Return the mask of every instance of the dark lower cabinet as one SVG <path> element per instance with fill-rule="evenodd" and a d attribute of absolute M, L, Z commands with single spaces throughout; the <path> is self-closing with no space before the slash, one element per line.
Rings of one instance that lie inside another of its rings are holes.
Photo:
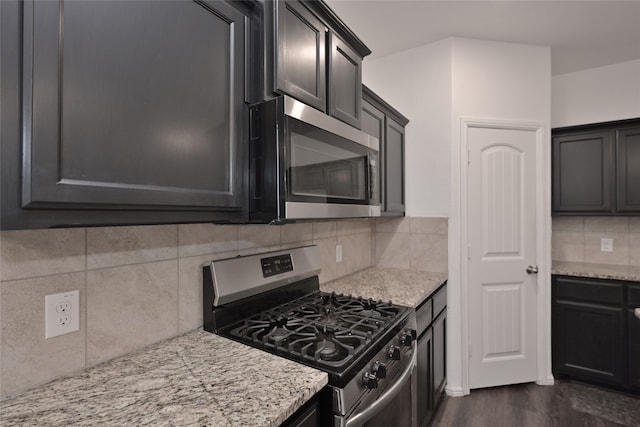
<path fill-rule="evenodd" d="M 418 339 L 418 360 L 417 379 L 418 395 L 417 406 L 418 426 L 422 427 L 427 426 L 434 413 L 433 401 L 433 332 L 431 328 L 427 328 Z"/>
<path fill-rule="evenodd" d="M 241 220 L 246 212 L 246 148 L 247 108 L 245 102 L 245 37 L 251 24 L 251 3 L 215 1 L 156 1 L 144 2 L 32 1 L 2 3 L 2 113 L 3 208 L 2 228 L 37 228 L 59 226 Z"/>
<path fill-rule="evenodd" d="M 436 293 L 421 304 L 417 309 L 418 344 L 417 395 L 417 427 L 429 426 L 437 408 L 444 396 L 444 390 L 446 382 L 446 283 L 438 289 Z"/>
<path fill-rule="evenodd" d="M 629 282 L 624 282 L 563 276 L 553 276 L 552 331 L 552 349 L 553 371 L 557 377 L 567 377 L 633 392 L 640 392 L 640 319 L 636 318 L 632 308 L 627 306 L 633 303 L 631 297 L 634 286 Z"/>

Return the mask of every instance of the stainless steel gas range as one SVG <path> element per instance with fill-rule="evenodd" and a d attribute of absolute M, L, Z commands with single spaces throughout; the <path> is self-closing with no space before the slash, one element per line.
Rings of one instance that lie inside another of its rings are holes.
<path fill-rule="evenodd" d="M 416 319 L 413 309 L 386 302 L 345 295 L 328 294 L 319 290 L 320 257 L 317 246 L 304 247 L 214 261 L 203 268 L 203 294 L 204 326 L 206 330 L 327 372 L 331 394 L 330 403 L 320 410 L 325 411 L 330 424 L 336 427 L 379 426 L 407 427 L 416 425 Z"/>

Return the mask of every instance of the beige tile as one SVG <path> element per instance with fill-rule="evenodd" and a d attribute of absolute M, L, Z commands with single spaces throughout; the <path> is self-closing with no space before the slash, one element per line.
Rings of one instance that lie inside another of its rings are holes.
<path fill-rule="evenodd" d="M 406 217 L 401 217 L 399 218 L 395 217 L 389 218 L 381 217 L 375 219 L 375 229 L 376 233 L 380 232 L 393 233 L 410 233 L 410 218 Z"/>
<path fill-rule="evenodd" d="M 335 261 L 337 239 L 335 236 L 322 239 L 315 239 L 314 244 L 318 245 L 321 261 L 322 269 L 319 278 L 320 282 L 323 283 L 333 280 L 337 277 L 337 265 Z"/>
<path fill-rule="evenodd" d="M 448 218 L 434 217 L 409 217 L 410 231 L 412 233 L 423 233 L 444 235 L 448 235 Z"/>
<path fill-rule="evenodd" d="M 178 225 L 179 251 L 179 256 L 184 257 L 233 251 L 238 250 L 238 226 L 234 225 L 198 224 L 182 224 Z"/>
<path fill-rule="evenodd" d="M 373 220 L 365 219 L 354 219 L 352 220 L 340 220 L 336 222 L 336 232 L 338 236 L 345 235 L 361 233 L 370 233 L 372 228 Z"/>
<path fill-rule="evenodd" d="M 410 268 L 416 270 L 446 273 L 448 270 L 448 236 L 439 234 L 412 234 L 410 242 L 411 253 Z"/>
<path fill-rule="evenodd" d="M 85 340 L 86 336 L 85 317 L 85 272 L 77 272 L 43 277 L 4 282 L 0 284 L 1 296 L 0 304 L 1 324 L 2 331 L 0 381 L 1 386 L 0 395 L 4 397 L 81 369 L 85 367 Z M 44 308 L 45 296 L 72 290 L 80 290 L 80 331 L 45 339 Z"/>
<path fill-rule="evenodd" d="M 281 249 L 281 245 L 277 244 L 278 245 L 266 246 L 257 246 L 239 250 L 237 254 L 244 256 L 257 254 L 278 251 Z M 294 244 L 295 247 L 299 245 Z"/>
<path fill-rule="evenodd" d="M 556 261 L 584 262 L 584 232 L 568 231 L 552 231 L 552 259 Z"/>
<path fill-rule="evenodd" d="M 410 268 L 410 234 L 406 233 L 384 233 L 378 232 L 375 237 L 376 255 L 376 265 L 381 267 L 404 268 Z"/>
<path fill-rule="evenodd" d="M 629 237 L 628 233 L 603 232 L 585 232 L 585 256 L 584 261 L 590 263 L 598 263 L 620 265 L 629 265 Z M 601 238 L 609 238 L 613 239 L 613 252 L 601 252 Z"/>
<path fill-rule="evenodd" d="M 87 271 L 87 364 L 91 365 L 123 355 L 157 342 L 178 335 L 178 259 L 150 263 L 96 270 Z"/>
<path fill-rule="evenodd" d="M 280 244 L 281 232 L 281 226 L 273 225 L 242 225 L 244 226 L 239 226 L 238 249 L 242 250 L 265 246 L 274 246 Z"/>
<path fill-rule="evenodd" d="M 552 219 L 552 230 L 565 231 L 584 231 L 584 217 L 580 216 L 553 216 Z"/>
<path fill-rule="evenodd" d="M 177 258 L 177 225 L 159 225 L 155 226 L 100 227 L 87 229 L 87 269 L 94 269 L 142 263 Z"/>
<path fill-rule="evenodd" d="M 628 237 L 629 239 L 629 265 L 636 266 L 640 266 L 640 233 L 630 233 Z"/>
<path fill-rule="evenodd" d="M 85 251 L 85 228 L 71 228 L 69 229 L 29 230 L 9 231 L 1 231 L 0 236 L 0 266 L 1 280 L 12 280 L 16 279 L 79 271 L 84 271 L 86 262 Z"/>
<path fill-rule="evenodd" d="M 336 237 L 336 221 L 327 221 L 325 222 L 314 222 L 312 225 L 313 239 L 320 239 L 330 237 Z"/>
<path fill-rule="evenodd" d="M 280 227 L 281 229 L 281 243 L 284 244 L 298 242 L 310 241 L 313 239 L 312 224 L 310 223 L 295 223 L 293 224 L 288 224 Z"/>
<path fill-rule="evenodd" d="M 299 247 L 313 245 L 313 241 L 311 240 L 307 240 L 309 241 L 292 242 L 288 243 L 284 243 L 280 245 L 280 250 L 284 250 Z"/>
<path fill-rule="evenodd" d="M 640 233 L 640 217 L 629 217 L 629 232 L 634 233 Z"/>
<path fill-rule="evenodd" d="M 178 306 L 178 332 L 181 334 L 203 326 L 203 271 L 202 267 L 214 260 L 228 258 L 237 255 L 237 252 L 233 252 L 208 254 L 192 257 L 180 258 L 178 267 L 179 271 Z"/>
<path fill-rule="evenodd" d="M 336 243 L 342 245 L 343 257 L 342 262 L 336 263 L 336 274 L 339 277 L 364 269 L 372 265 L 371 254 L 371 235 L 366 233 L 361 233 L 357 234 L 352 234 L 344 236 L 339 236 Z"/>
<path fill-rule="evenodd" d="M 629 231 L 629 217 L 609 217 L 605 216 L 603 217 L 584 217 L 584 228 L 585 232 L 617 232 L 624 233 Z"/>

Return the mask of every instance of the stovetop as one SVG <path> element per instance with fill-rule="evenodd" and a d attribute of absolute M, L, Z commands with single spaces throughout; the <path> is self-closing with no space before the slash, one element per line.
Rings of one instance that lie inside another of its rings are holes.
<path fill-rule="evenodd" d="M 319 290 L 319 255 L 316 245 L 216 261 L 203 268 L 203 303 L 204 329 L 226 337 L 305 364 L 328 373 L 330 384 L 342 387 L 380 351 L 396 341 L 409 325 L 410 309 L 390 302 L 326 293 Z"/>
<path fill-rule="evenodd" d="M 221 331 L 235 339 L 280 354 L 286 354 L 292 358 L 306 361 L 313 366 L 320 367 L 340 368 L 348 364 L 366 349 L 367 345 L 378 338 L 383 332 L 389 328 L 406 309 L 394 305 L 390 302 L 376 301 L 348 296 L 317 292 L 266 310 L 235 323 Z"/>

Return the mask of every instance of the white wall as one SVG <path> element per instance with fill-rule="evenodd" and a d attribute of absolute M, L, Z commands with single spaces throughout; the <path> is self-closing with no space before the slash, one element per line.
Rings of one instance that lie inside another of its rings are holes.
<path fill-rule="evenodd" d="M 607 66 L 554 76 L 552 80 L 552 127 L 559 127 L 640 117 L 640 59 Z"/>
<path fill-rule="evenodd" d="M 450 130 L 451 114 L 451 40 L 445 40 L 412 49 L 371 61 L 365 60 L 363 67 L 363 80 L 366 85 L 411 120 L 406 129 L 405 175 L 406 187 L 406 215 L 414 217 L 448 217 L 450 194 L 450 156 L 451 134 Z"/>
<path fill-rule="evenodd" d="M 551 113 L 551 80 L 550 51 L 548 47 L 530 46 L 466 39 L 452 38 L 371 61 L 365 61 L 363 68 L 363 81 L 373 90 L 412 120 L 407 128 L 406 150 L 407 212 L 408 216 L 449 216 L 449 264 L 447 360 L 448 392 L 459 396 L 464 390 L 464 375 L 466 363 L 462 358 L 464 346 L 460 267 L 461 263 L 460 234 L 460 187 L 458 166 L 460 161 L 460 117 L 489 118 L 503 120 L 538 122 L 544 125 L 549 141 Z M 550 161 L 547 153 L 541 161 L 548 170 Z"/>

